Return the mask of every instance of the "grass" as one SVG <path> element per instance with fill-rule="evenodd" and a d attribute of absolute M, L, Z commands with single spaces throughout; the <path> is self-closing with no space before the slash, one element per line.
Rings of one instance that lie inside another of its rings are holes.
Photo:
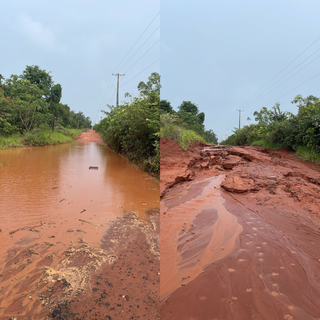
<path fill-rule="evenodd" d="M 30 132 L 27 132 L 21 135 L 20 134 L 16 134 L 6 137 L 0 137 L 0 149 L 15 148 L 23 147 L 40 146 L 46 146 L 51 145 L 62 144 L 72 142 L 74 138 L 81 134 L 83 130 L 79 129 L 67 129 L 61 127 L 54 131 L 47 129 L 36 129 Z"/>
<path fill-rule="evenodd" d="M 165 138 L 178 142 L 183 149 L 185 150 L 189 149 L 191 145 L 197 142 L 205 142 L 205 139 L 198 134 L 192 130 L 189 130 L 185 129 L 173 124 L 167 124 L 169 125 L 162 126 L 160 129 L 160 137 Z"/>
<path fill-rule="evenodd" d="M 320 164 L 320 155 L 319 153 L 304 146 L 301 146 L 297 148 L 295 155 L 298 158 L 304 161 L 309 161 L 318 164 Z"/>
<path fill-rule="evenodd" d="M 180 140 L 176 142 L 178 142 L 184 150 L 185 150 L 189 149 L 192 144 L 199 142 L 205 142 L 205 139 L 193 131 L 191 130 L 187 130 L 183 129 L 182 136 Z"/>
<path fill-rule="evenodd" d="M 295 154 L 296 157 L 304 161 L 312 162 L 313 163 L 320 164 L 320 153 L 310 149 L 308 147 L 304 146 L 299 146 L 296 151 Z M 257 140 L 259 141 L 255 141 L 250 145 L 253 146 L 261 146 L 274 150 L 280 149 L 282 146 L 278 144 L 274 144 L 267 142 L 264 140 Z"/>
<path fill-rule="evenodd" d="M 251 144 L 251 146 L 261 146 L 272 150 L 276 150 L 282 148 L 283 146 L 279 144 L 275 144 L 270 142 L 268 142 L 264 140 L 256 140 L 258 141 L 253 141 Z"/>

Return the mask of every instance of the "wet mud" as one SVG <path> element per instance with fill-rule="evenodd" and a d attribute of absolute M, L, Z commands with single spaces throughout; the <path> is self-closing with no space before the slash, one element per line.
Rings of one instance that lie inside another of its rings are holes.
<path fill-rule="evenodd" d="M 196 146 L 190 151 L 177 151 L 171 156 L 170 149 L 178 150 L 174 142 L 167 140 L 161 142 L 161 150 L 167 150 L 167 154 L 162 154 L 161 165 L 165 173 L 161 178 L 161 281 L 160 285 L 161 319 L 215 320 L 244 319 L 320 319 L 320 225 L 319 221 L 320 181 L 319 166 L 304 163 L 294 157 L 286 150 L 272 151 L 257 147 L 232 147 L 201 145 Z"/>
<path fill-rule="evenodd" d="M 89 131 L 88 136 L 84 133 L 79 141 L 70 145 L 16 150 L 6 150 L 1 155 L 7 159 L 8 165 L 0 169 L 0 215 L 1 221 L 0 242 L 0 319 L 127 319 L 130 313 L 138 319 L 159 319 L 159 187 L 157 182 L 133 166 L 125 159 L 119 156 L 97 141 L 102 138 L 93 131 Z M 98 170 L 89 170 L 90 165 L 98 166 Z"/>

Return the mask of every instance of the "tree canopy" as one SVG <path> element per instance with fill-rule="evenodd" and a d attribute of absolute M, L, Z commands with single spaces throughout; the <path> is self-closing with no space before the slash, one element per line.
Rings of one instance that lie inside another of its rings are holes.
<path fill-rule="evenodd" d="M 91 127 L 91 122 L 89 118 L 84 116 L 82 112 L 76 113 L 70 110 L 68 105 L 60 103 L 62 95 L 62 86 L 59 84 L 55 84 L 50 73 L 42 69 L 38 66 L 27 66 L 21 75 L 11 75 L 7 80 L 0 76 L 0 134 L 10 135 L 16 132 L 22 133 L 26 131 L 28 132 L 35 128 L 39 127 L 40 125 L 54 128 L 55 124 L 59 124 L 65 127 L 74 128 L 87 128 Z"/>

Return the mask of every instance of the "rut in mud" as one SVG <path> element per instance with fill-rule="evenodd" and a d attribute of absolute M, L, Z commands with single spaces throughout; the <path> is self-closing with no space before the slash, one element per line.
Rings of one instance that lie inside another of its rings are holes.
<path fill-rule="evenodd" d="M 159 187 L 158 182 L 132 165 L 125 159 L 106 147 L 103 143 L 100 135 L 90 130 L 82 134 L 73 144 L 31 149 L 1 150 L 1 156 L 6 157 L 8 165 L 0 169 L 0 217 L 1 221 L 0 242 L 0 319 L 30 320 L 34 319 L 128 319 L 129 314 L 142 319 L 159 319 Z M 89 166 L 97 166 L 99 170 L 89 170 Z"/>
<path fill-rule="evenodd" d="M 164 138 L 161 142 L 161 235 L 161 281 L 160 285 L 161 319 L 215 320 L 242 319 L 320 319 L 320 173 L 319 166 L 304 163 L 294 157 L 286 150 L 272 151 L 257 147 L 238 147 L 212 146 L 201 144 L 188 151 L 181 150 L 178 145 Z"/>

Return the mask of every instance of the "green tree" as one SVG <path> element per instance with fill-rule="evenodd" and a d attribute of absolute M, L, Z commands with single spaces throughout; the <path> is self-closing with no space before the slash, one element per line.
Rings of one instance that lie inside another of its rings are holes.
<path fill-rule="evenodd" d="M 189 113 L 195 115 L 197 115 L 199 112 L 197 105 L 193 103 L 190 101 L 183 101 L 179 107 L 178 108 L 180 113 L 185 112 L 185 113 Z"/>
<path fill-rule="evenodd" d="M 213 130 L 209 129 L 211 130 L 206 130 L 204 133 L 204 137 L 207 143 L 216 144 L 214 145 L 218 144 L 218 139 L 216 135 L 213 131 Z"/>
<path fill-rule="evenodd" d="M 161 112 L 166 113 L 174 113 L 174 111 L 172 107 L 170 102 L 166 100 L 160 100 L 160 108 Z"/>
<path fill-rule="evenodd" d="M 50 72 L 46 72 L 46 70 L 44 70 L 40 69 L 40 67 L 36 65 L 31 65 L 33 66 L 26 66 L 26 68 L 21 76 L 21 79 L 27 80 L 32 84 L 33 84 L 37 85 L 39 89 L 43 92 L 43 95 L 46 100 L 49 100 L 51 97 L 51 88 L 53 84 L 53 81 Z"/>
<path fill-rule="evenodd" d="M 27 131 L 29 131 L 41 121 L 41 117 L 38 113 L 46 113 L 48 110 L 48 105 L 42 98 L 43 93 L 37 85 L 31 83 L 27 80 L 16 80 L 14 76 L 12 81 L 8 80 L 6 88 L 9 88 L 10 96 L 14 97 L 14 101 L 13 106 L 17 111 L 21 122 L 21 127 Z"/>
<path fill-rule="evenodd" d="M 160 76 L 157 72 L 153 72 L 148 78 L 148 80 L 146 83 L 142 81 L 138 84 L 138 89 L 140 93 L 147 97 L 148 97 L 148 99 L 151 103 L 158 102 L 159 102 L 160 92 L 161 87 L 160 80 Z"/>

